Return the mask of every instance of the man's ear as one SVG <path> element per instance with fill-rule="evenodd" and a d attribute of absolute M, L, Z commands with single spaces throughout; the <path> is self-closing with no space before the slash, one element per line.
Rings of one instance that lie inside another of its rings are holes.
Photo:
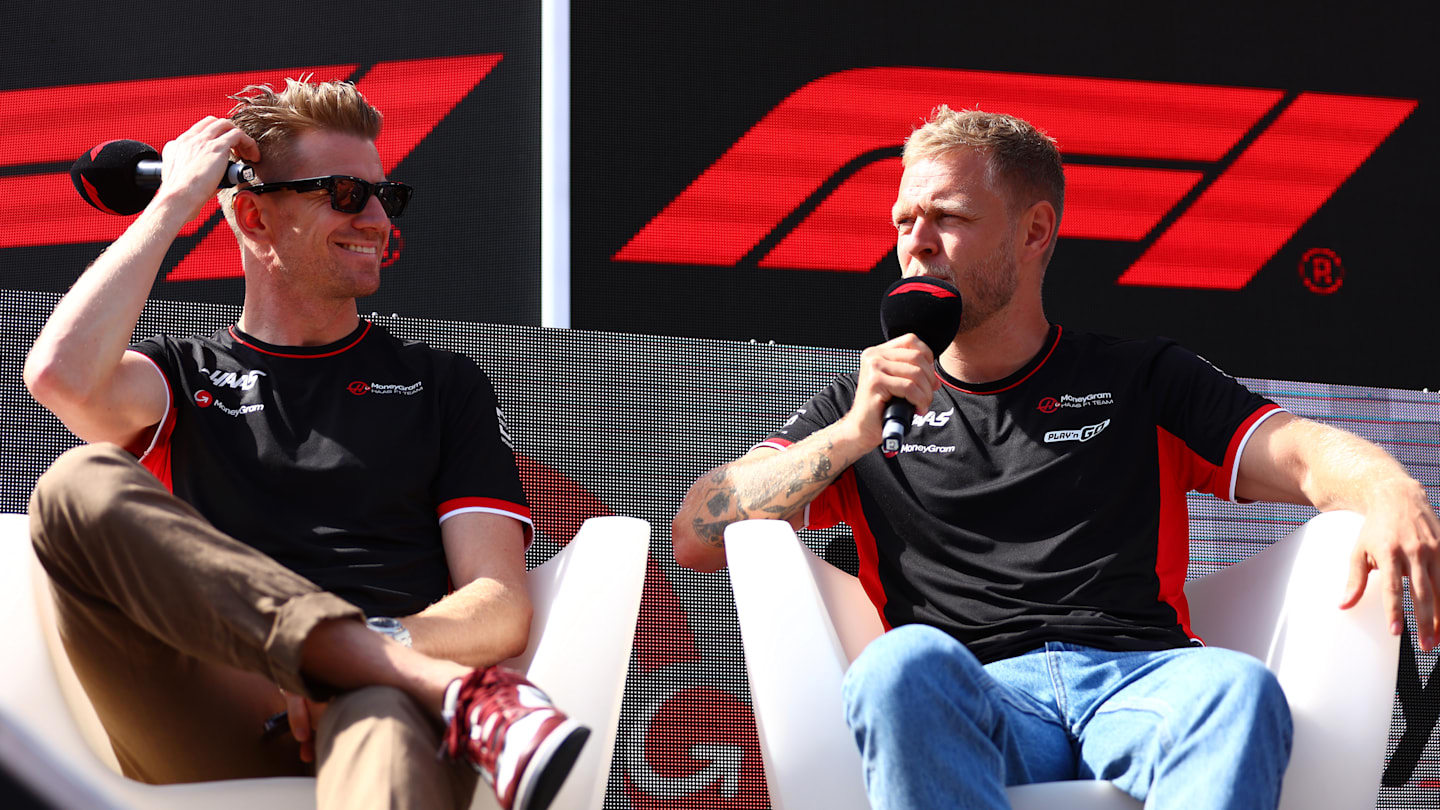
<path fill-rule="evenodd" d="M 270 239 L 270 232 L 267 219 L 256 195 L 238 192 L 234 196 L 232 204 L 236 229 L 246 239 L 260 243 L 268 243 Z"/>
<path fill-rule="evenodd" d="M 1033 204 L 1021 214 L 1017 230 L 1020 243 L 1017 247 L 1019 252 L 1018 258 L 1021 262 L 1041 260 L 1047 255 L 1058 236 L 1058 219 L 1055 207 L 1048 201 L 1042 200 Z"/>

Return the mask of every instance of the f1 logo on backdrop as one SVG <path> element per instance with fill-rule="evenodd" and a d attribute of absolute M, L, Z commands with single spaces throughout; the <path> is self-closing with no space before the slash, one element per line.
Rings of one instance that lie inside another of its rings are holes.
<path fill-rule="evenodd" d="M 751 259 L 761 267 L 867 272 L 893 250 L 895 238 L 888 216 L 901 173 L 899 150 L 907 134 L 939 103 L 1010 113 L 1031 121 L 1057 139 L 1066 158 L 1067 197 L 1060 236 L 1149 243 L 1141 256 L 1117 280 L 1125 285 L 1236 290 L 1242 288 L 1419 104 L 1411 100 L 1231 87 L 921 68 L 862 68 L 832 74 L 809 83 L 782 101 L 614 255 L 614 261 L 729 266 Z"/>
<path fill-rule="evenodd" d="M 386 113 L 386 125 L 377 146 L 385 172 L 391 172 L 504 57 L 501 53 L 375 63 L 366 70 L 356 64 L 319 66 L 32 89 L 0 92 L 0 222 L 0 248 L 114 241 L 135 218 L 108 216 L 88 207 L 74 191 L 68 175 L 69 164 L 93 145 L 119 137 L 134 138 L 159 148 L 205 115 L 224 115 L 232 103 L 226 98 L 250 83 L 283 86 L 285 78 L 310 73 L 321 79 L 350 78 L 372 103 Z M 166 274 L 165 281 L 184 281 L 242 276 L 232 235 L 222 226 L 217 203 L 213 201 L 181 231 L 180 237 L 201 237 L 197 245 Z"/>

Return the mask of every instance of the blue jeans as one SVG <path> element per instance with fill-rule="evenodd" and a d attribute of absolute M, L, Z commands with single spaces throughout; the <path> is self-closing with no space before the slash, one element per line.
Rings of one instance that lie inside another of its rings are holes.
<path fill-rule="evenodd" d="M 982 666 L 966 647 L 942 631 L 923 625 L 906 625 L 877 638 L 852 665 L 843 683 L 847 717 L 861 752 L 868 796 L 875 810 L 937 808 L 1008 808 L 1005 786 L 1076 779 L 1107 779 L 1154 810 L 1275 809 L 1291 747 L 1292 728 L 1288 705 L 1276 679 L 1257 659 L 1232 650 L 1195 647 L 1152 652 L 1109 652 L 1055 641 L 1027 654 Z"/>

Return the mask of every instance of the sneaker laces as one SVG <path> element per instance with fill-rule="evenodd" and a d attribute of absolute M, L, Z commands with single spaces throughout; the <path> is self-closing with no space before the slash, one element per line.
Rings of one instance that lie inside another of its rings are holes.
<path fill-rule="evenodd" d="M 506 732 L 512 721 L 534 710 L 520 702 L 517 686 L 530 684 L 518 673 L 494 666 L 477 670 L 451 682 L 447 687 L 442 708 L 442 718 L 446 725 L 442 746 L 443 753 L 453 761 L 468 761 L 493 784 Z"/>

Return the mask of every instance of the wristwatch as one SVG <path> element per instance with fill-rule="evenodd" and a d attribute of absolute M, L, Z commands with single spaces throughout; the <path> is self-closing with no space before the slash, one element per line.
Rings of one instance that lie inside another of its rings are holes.
<path fill-rule="evenodd" d="M 371 617 L 366 620 L 366 624 L 370 629 L 387 636 L 393 640 L 407 647 L 412 647 L 411 635 L 406 627 L 396 618 L 383 617 Z"/>

